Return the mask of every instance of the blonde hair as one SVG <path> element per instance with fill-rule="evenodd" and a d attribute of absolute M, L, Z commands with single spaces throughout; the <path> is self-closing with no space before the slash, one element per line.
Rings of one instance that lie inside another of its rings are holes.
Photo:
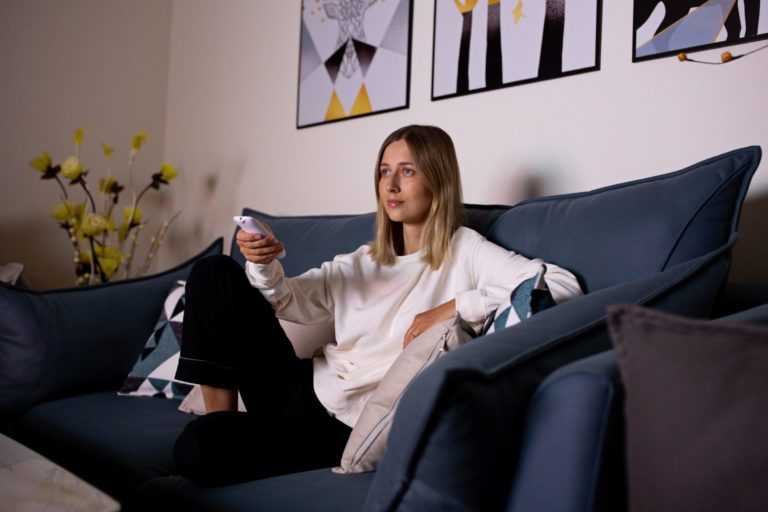
<path fill-rule="evenodd" d="M 448 258 L 452 236 L 463 223 L 464 214 L 459 167 L 453 143 L 449 135 L 436 126 L 409 125 L 395 131 L 384 140 L 379 151 L 374 174 L 377 203 L 376 230 L 375 240 L 371 244 L 370 255 L 375 262 L 388 266 L 395 264 L 398 254 L 402 254 L 404 242 L 401 222 L 392 222 L 384 209 L 380 196 L 379 183 L 381 178 L 380 167 L 384 152 L 391 143 L 402 140 L 407 144 L 417 168 L 423 174 L 428 189 L 432 196 L 432 203 L 422 233 L 421 247 L 424 252 L 422 260 L 435 270 Z"/>

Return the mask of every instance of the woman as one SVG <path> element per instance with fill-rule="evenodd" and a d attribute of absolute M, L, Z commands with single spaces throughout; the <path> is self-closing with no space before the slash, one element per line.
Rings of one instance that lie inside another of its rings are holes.
<path fill-rule="evenodd" d="M 496 246 L 471 229 L 462 226 L 463 210 L 458 164 L 451 138 L 439 127 L 411 125 L 393 132 L 380 147 L 375 172 L 377 205 L 376 240 L 294 278 L 286 278 L 276 257 L 284 248 L 275 237 L 238 232 L 237 243 L 246 260 L 246 272 L 230 258 L 220 257 L 198 262 L 188 280 L 182 351 L 177 378 L 201 384 L 208 414 L 190 423 L 176 444 L 175 459 L 182 474 L 201 483 L 223 484 L 338 464 L 349 434 L 367 399 L 403 348 L 414 338 L 435 323 L 459 315 L 478 328 L 516 285 L 536 274 L 542 264 Z M 324 346 L 322 358 L 298 360 L 276 317 L 299 323 L 335 323 L 336 343 Z M 546 281 L 557 303 L 581 293 L 574 275 L 553 265 L 547 265 Z M 236 413 L 236 390 L 240 391 L 248 413 Z"/>

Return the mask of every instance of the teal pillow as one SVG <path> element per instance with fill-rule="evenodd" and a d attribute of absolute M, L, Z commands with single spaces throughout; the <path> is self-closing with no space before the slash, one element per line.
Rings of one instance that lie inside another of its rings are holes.
<path fill-rule="evenodd" d="M 542 264 L 538 274 L 525 280 L 512 290 L 510 294 L 486 320 L 481 332 L 482 335 L 490 334 L 512 326 L 526 319 L 539 312 L 556 305 L 554 300 L 545 280 L 546 265 Z"/>
<path fill-rule="evenodd" d="M 88 287 L 41 291 L 29 291 L 0 283 L 0 416 L 12 415 L 41 402 L 58 397 L 110 389 L 118 389 L 131 368 L 154 326 L 168 290 L 177 280 L 186 278 L 194 263 L 202 257 L 221 254 L 224 241 L 220 238 L 196 256 L 172 269 L 150 276 Z"/>

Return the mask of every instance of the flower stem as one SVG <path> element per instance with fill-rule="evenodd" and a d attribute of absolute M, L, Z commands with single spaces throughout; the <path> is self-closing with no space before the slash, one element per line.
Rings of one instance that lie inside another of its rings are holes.
<path fill-rule="evenodd" d="M 96 204 L 92 195 L 86 184 L 85 180 L 81 178 L 80 182 L 91 204 L 93 213 L 97 213 L 97 211 Z"/>
<path fill-rule="evenodd" d="M 182 211 L 177 211 L 171 218 L 171 219 L 163 223 L 156 234 L 152 239 L 152 243 L 148 253 L 142 265 L 137 273 L 137 277 L 143 277 L 146 273 L 154 258 L 158 249 L 163 242 L 166 234 L 170 226 Z"/>
<path fill-rule="evenodd" d="M 130 272 L 133 260 L 135 256 L 135 252 L 138 244 L 138 233 L 131 235 L 131 247 L 129 253 L 126 257 L 126 261 L 124 267 L 124 278 L 130 278 Z M 140 230 L 146 225 L 144 224 L 138 224 L 136 227 Z"/>
<path fill-rule="evenodd" d="M 64 195 L 64 199 L 67 200 L 68 200 L 68 194 L 64 185 L 58 176 L 59 175 L 55 175 L 54 177 L 56 181 L 59 185 Z"/>
<path fill-rule="evenodd" d="M 107 282 L 106 276 L 101 267 L 99 263 L 98 258 L 95 251 L 95 246 L 93 237 L 88 237 L 89 242 L 91 250 L 91 274 L 89 280 L 89 284 L 92 284 L 95 272 L 98 271 L 101 283 Z"/>

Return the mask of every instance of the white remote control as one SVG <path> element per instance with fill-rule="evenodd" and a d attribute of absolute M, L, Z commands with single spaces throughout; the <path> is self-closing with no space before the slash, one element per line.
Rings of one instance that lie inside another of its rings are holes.
<path fill-rule="evenodd" d="M 258 220 L 249 216 L 234 216 L 233 219 L 236 224 L 245 232 L 259 234 L 265 237 L 273 234 L 270 229 Z M 276 256 L 279 259 L 284 258 L 286 254 L 285 250 Z"/>

